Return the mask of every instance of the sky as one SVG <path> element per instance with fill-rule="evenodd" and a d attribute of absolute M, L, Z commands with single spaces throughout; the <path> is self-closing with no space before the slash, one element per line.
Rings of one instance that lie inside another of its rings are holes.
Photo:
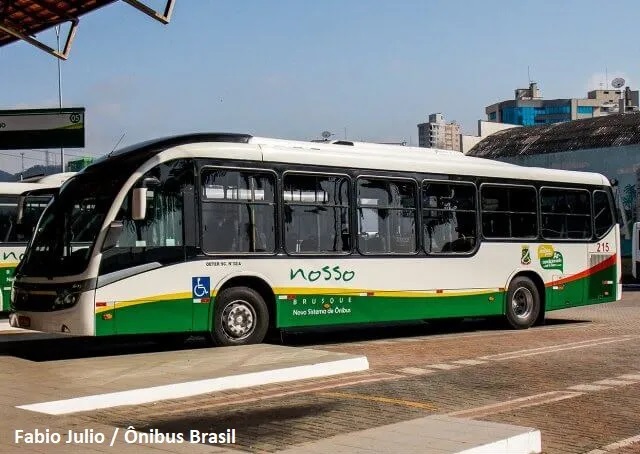
<path fill-rule="evenodd" d="M 170 24 L 162 25 L 120 1 L 83 16 L 68 60 L 61 63 L 63 107 L 86 107 L 86 148 L 65 150 L 72 156 L 101 156 L 115 148 L 129 145 L 151 138 L 191 132 L 214 131 L 248 133 L 253 135 L 304 140 L 317 139 L 325 129 L 341 139 L 417 144 L 417 124 L 426 121 L 428 114 L 441 111 L 447 120 L 459 122 L 465 134 L 476 134 L 478 119 L 486 119 L 485 106 L 514 97 L 515 88 L 527 87 L 530 79 L 537 82 L 545 99 L 585 97 L 588 90 L 599 88 L 616 77 L 624 77 L 633 90 L 640 84 L 640 40 L 637 35 L 640 4 L 637 0 L 600 1 L 586 0 L 321 0 L 177 0 Z M 25 42 L 0 47 L 0 109 L 58 107 L 58 72 L 56 59 Z M 4 150 L 0 156 L 0 169 L 13 172 L 21 170 L 20 152 Z M 25 167 L 44 162 L 44 150 L 25 151 Z M 43 32 L 39 38 L 55 46 L 55 32 Z M 165 0 L 144 0 L 148 4 L 162 10 Z M 59 156 L 59 150 L 51 150 L 52 159 Z"/>

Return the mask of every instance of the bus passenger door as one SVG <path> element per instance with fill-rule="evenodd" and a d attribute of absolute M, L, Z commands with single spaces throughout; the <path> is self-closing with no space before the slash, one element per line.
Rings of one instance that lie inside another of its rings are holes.
<path fill-rule="evenodd" d="M 190 194 L 193 204 L 193 164 L 191 160 L 177 160 L 158 165 L 141 177 L 127 195 L 117 216 L 117 221 L 122 224 L 117 243 L 103 253 L 100 274 L 107 281 L 111 275 L 119 279 L 112 284 L 111 299 L 115 299 L 114 321 L 115 333 L 120 334 L 187 332 L 192 330 L 193 315 L 192 298 L 184 298 L 184 280 L 177 276 L 171 268 L 184 262 L 187 255 L 187 243 L 192 240 L 194 234 L 184 231 L 185 212 L 193 214 L 193 209 L 185 210 L 185 193 Z"/>

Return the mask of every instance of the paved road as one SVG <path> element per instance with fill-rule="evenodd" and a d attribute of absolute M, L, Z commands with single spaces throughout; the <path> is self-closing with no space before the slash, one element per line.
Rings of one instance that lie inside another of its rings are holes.
<path fill-rule="evenodd" d="M 274 451 L 299 443 L 437 413 L 536 427 L 542 430 L 544 451 L 548 453 L 561 452 L 581 453 L 601 448 L 604 452 L 640 452 L 640 443 L 633 443 L 640 430 L 640 293 L 629 293 L 618 303 L 565 310 L 551 314 L 546 326 L 524 331 L 503 330 L 493 322 L 466 322 L 454 327 L 419 325 L 288 336 L 290 344 L 368 355 L 372 371 L 351 376 L 200 397 L 137 407 L 113 409 L 82 415 L 86 420 L 114 425 L 153 428 L 169 432 L 194 428 L 218 430 L 233 426 L 237 429 L 240 449 Z"/>
<path fill-rule="evenodd" d="M 523 331 L 504 330 L 494 322 L 466 322 L 456 326 L 410 325 L 287 336 L 287 344 L 367 355 L 372 369 L 365 373 L 160 402 L 133 407 L 122 407 L 71 415 L 69 420 L 80 426 L 105 425 L 125 428 L 131 424 L 141 431 L 184 432 L 195 429 L 212 433 L 235 427 L 237 433 L 235 449 L 257 452 L 271 452 L 305 442 L 433 414 L 443 414 L 541 428 L 544 453 L 612 452 L 618 454 L 640 451 L 640 292 L 627 292 L 621 302 L 552 312 L 546 326 Z"/>

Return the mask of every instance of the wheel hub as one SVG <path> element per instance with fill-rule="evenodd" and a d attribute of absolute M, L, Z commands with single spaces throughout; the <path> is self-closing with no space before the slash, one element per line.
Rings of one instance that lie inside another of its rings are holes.
<path fill-rule="evenodd" d="M 251 335 L 255 328 L 255 322 L 256 316 L 253 307 L 245 301 L 238 300 L 230 303 L 223 310 L 221 319 L 224 332 L 230 339 L 237 340 L 243 339 Z"/>
<path fill-rule="evenodd" d="M 527 319 L 530 315 L 533 310 L 534 303 L 534 299 L 531 291 L 527 288 L 523 287 L 518 287 L 513 294 L 511 302 L 512 307 L 512 311 L 515 316 L 520 319 Z"/>

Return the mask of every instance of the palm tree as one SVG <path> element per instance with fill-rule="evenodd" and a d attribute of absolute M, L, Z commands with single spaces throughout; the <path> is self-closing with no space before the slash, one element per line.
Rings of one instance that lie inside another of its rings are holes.
<path fill-rule="evenodd" d="M 623 192 L 622 203 L 626 210 L 632 210 L 635 205 L 636 197 L 636 190 L 635 185 L 631 184 L 627 184 L 624 188 Z"/>

